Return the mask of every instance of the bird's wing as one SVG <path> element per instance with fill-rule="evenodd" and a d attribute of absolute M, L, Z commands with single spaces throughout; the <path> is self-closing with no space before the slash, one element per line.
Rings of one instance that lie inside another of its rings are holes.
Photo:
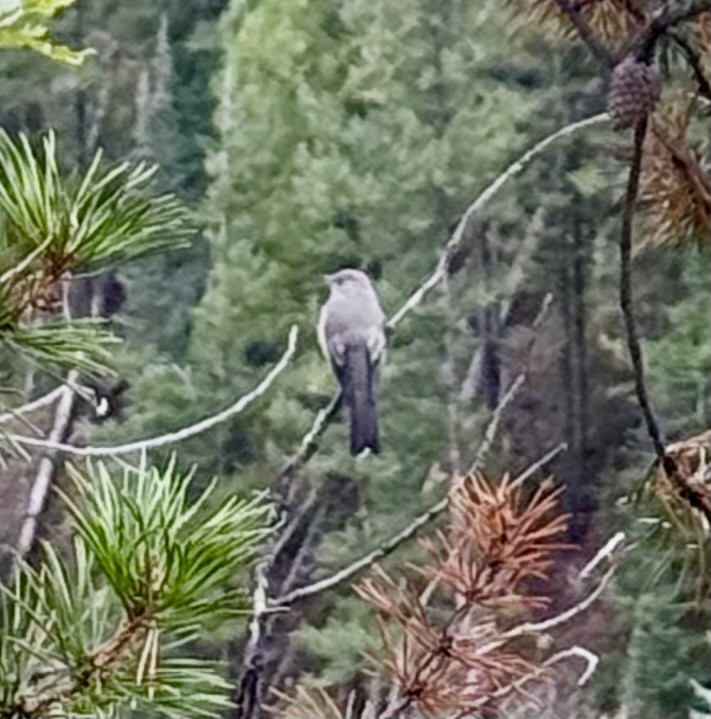
<path fill-rule="evenodd" d="M 317 337 L 320 348 L 325 358 L 330 361 L 337 361 L 328 340 L 327 331 L 328 308 L 326 303 L 321 310 L 317 327 Z"/>

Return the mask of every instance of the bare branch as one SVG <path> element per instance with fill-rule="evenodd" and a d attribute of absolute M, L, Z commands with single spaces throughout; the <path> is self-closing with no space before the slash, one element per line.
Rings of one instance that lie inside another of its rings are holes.
<path fill-rule="evenodd" d="M 626 536 L 621 530 L 616 533 L 608 541 L 585 566 L 578 574 L 580 579 L 586 579 L 600 563 L 606 559 L 613 561 L 614 555 L 618 548 L 626 542 Z"/>
<path fill-rule="evenodd" d="M 609 583 L 615 571 L 616 566 L 612 565 L 608 570 L 594 590 L 578 603 L 574 605 L 567 610 L 559 614 L 539 622 L 524 623 L 514 627 L 501 635 L 503 639 L 508 640 L 528 634 L 544 632 L 569 621 L 583 612 L 599 598 Z"/>
<path fill-rule="evenodd" d="M 306 586 L 298 588 L 274 600 L 273 603 L 278 606 L 291 604 L 296 601 L 332 588 L 341 584 L 372 564 L 390 554 L 402 544 L 416 535 L 420 528 L 427 524 L 441 514 L 448 507 L 448 499 L 444 498 L 417 517 L 406 527 L 380 546 L 355 562 L 330 576 Z"/>
<path fill-rule="evenodd" d="M 596 670 L 599 663 L 599 656 L 587 649 L 577 645 L 558 652 L 550 657 L 544 662 L 544 666 L 548 667 L 570 657 L 577 657 L 586 661 L 587 665 L 585 670 L 576 683 L 579 687 L 585 685 Z"/>
<path fill-rule="evenodd" d="M 538 460 L 525 469 L 511 484 L 512 487 L 516 487 L 522 484 L 543 467 L 549 463 L 562 452 L 567 451 L 568 447 L 565 442 L 559 444 L 548 452 Z"/>
<path fill-rule="evenodd" d="M 521 372 L 517 376 L 496 407 L 487 427 L 483 438 L 469 472 L 473 472 L 480 466 L 494 441 L 503 413 L 510 403 L 514 400 L 526 378 L 526 372 Z M 538 329 L 549 311 L 553 298 L 552 293 L 547 293 L 544 297 L 539 311 L 532 325 L 533 330 Z M 527 345 L 527 355 L 531 352 L 536 340 L 535 333 Z"/>
<path fill-rule="evenodd" d="M 65 385 L 60 385 L 46 394 L 19 407 L 10 410 L 4 413 L 0 414 L 0 423 L 4 423 L 15 420 L 20 415 L 29 413 L 46 406 L 52 403 L 64 395 Z"/>
<path fill-rule="evenodd" d="M 496 407 L 486 428 L 483 439 L 479 447 L 474 460 L 468 472 L 472 473 L 481 465 L 485 457 L 488 453 L 496 437 L 501 420 L 504 412 L 515 398 L 519 390 L 525 381 L 526 377 L 525 373 L 520 373 L 514 380 L 508 390 L 502 397 Z"/>
<path fill-rule="evenodd" d="M 83 447 L 54 441 L 16 435 L 8 435 L 9 439 L 23 445 L 39 447 L 82 457 L 108 456 L 152 449 L 180 442 L 206 431 L 240 413 L 267 391 L 277 378 L 287 367 L 295 352 L 298 333 L 298 328 L 294 325 L 290 330 L 287 349 L 281 358 L 259 385 L 224 410 L 194 424 L 171 433 L 116 446 L 102 447 L 93 446 Z"/>
<path fill-rule="evenodd" d="M 37 473 L 30 492 L 24 517 L 21 527 L 16 549 L 18 557 L 24 557 L 31 549 L 35 538 L 38 518 L 44 506 L 51 482 L 54 466 L 54 462 L 52 456 L 46 456 L 41 459 Z M 58 388 L 60 399 L 57 406 L 51 431 L 49 437 L 50 442 L 59 443 L 66 433 L 69 425 L 74 399 L 74 394 L 71 389 L 78 377 L 78 373 L 74 370 L 68 374 L 66 384 Z"/>
<path fill-rule="evenodd" d="M 546 668 L 572 657 L 580 658 L 586 661 L 586 668 L 577 681 L 577 686 L 583 686 L 595 672 L 599 663 L 599 657 L 588 649 L 576 645 L 567 649 L 557 652 L 550 657 L 535 671 L 531 672 L 511 683 L 499 688 L 491 694 L 475 703 L 474 707 L 482 705 L 492 699 L 499 699 L 519 690 L 526 684 L 539 678 Z"/>
<path fill-rule="evenodd" d="M 420 304 L 429 291 L 433 289 L 443 278 L 452 259 L 461 246 L 467 228 L 470 222 L 501 189 L 508 181 L 522 172 L 528 164 L 552 144 L 581 130 L 607 122 L 609 118 L 608 113 L 603 113 L 566 125 L 540 141 L 513 163 L 486 188 L 467 208 L 446 245 L 435 270 L 390 319 L 387 324 L 390 330 L 394 329 L 406 315 Z"/>
<path fill-rule="evenodd" d="M 294 475 L 318 450 L 318 440 L 335 416 L 341 404 L 342 398 L 341 392 L 337 390 L 327 407 L 319 411 L 310 429 L 303 438 L 298 451 L 282 470 L 277 481 L 282 481 Z"/>

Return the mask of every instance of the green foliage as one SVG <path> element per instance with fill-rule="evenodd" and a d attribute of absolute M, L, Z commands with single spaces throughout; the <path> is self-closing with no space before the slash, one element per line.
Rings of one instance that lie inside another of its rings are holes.
<path fill-rule="evenodd" d="M 36 717 L 58 712 L 67 717 L 113 716 L 130 707 L 165 715 L 214 716 L 227 705 L 227 684 L 209 663 L 175 651 L 197 637 L 207 623 L 234 614 L 244 605 L 234 579 L 250 565 L 265 533 L 266 507 L 259 499 L 227 498 L 218 509 L 209 510 L 206 505 L 215 483 L 199 495 L 192 504 L 187 500 L 192 476 L 176 476 L 172 463 L 163 470 L 146 466 L 125 470 L 118 482 L 104 464 L 96 464 L 85 473 L 72 469 L 71 493 L 61 494 L 76 531 L 70 564 L 47 542 L 42 547 L 42 561 L 37 568 L 20 561 L 13 584 L 2 587 L 3 598 L 0 619 L 0 714 L 4 717 Z"/>
<path fill-rule="evenodd" d="M 671 719 L 686 719 L 693 702 L 693 692 L 689 680 L 691 675 L 702 681 L 707 674 L 709 655 L 708 643 L 699 627 L 698 616 L 694 622 L 694 606 L 674 601 L 674 586 L 667 584 L 651 592 L 643 592 L 629 598 L 632 619 L 631 632 L 622 672 L 622 703 L 633 717 L 667 717 Z"/>
<path fill-rule="evenodd" d="M 43 55 L 52 60 L 72 65 L 81 65 L 88 54 L 93 54 L 92 50 L 75 50 L 54 40 L 50 33 L 49 23 L 54 16 L 74 4 L 75 0 L 5 0 L 0 6 L 0 48 L 8 49 L 17 48 L 28 49 Z"/>
<path fill-rule="evenodd" d="M 294 637 L 298 644 L 308 649 L 311 654 L 321 662 L 323 668 L 316 683 L 322 686 L 332 686 L 342 682 L 352 682 L 359 674 L 367 655 L 373 654 L 378 647 L 375 631 L 375 623 L 371 609 L 358 599 L 352 597 L 342 602 L 323 624 L 305 626 L 296 631 Z M 334 646 L 338 648 L 338 652 L 334 653 Z"/>
<path fill-rule="evenodd" d="M 707 259 L 693 251 L 683 255 L 677 283 L 683 292 L 678 301 L 668 303 L 666 310 L 666 329 L 646 343 L 646 354 L 649 371 L 650 390 L 660 413 L 665 418 L 670 438 L 685 438 L 699 428 L 709 427 L 711 423 L 711 405 L 708 400 L 711 395 L 711 357 L 709 353 L 709 296 L 711 292 Z M 664 262 L 664 252 L 654 252 L 655 260 Z"/>

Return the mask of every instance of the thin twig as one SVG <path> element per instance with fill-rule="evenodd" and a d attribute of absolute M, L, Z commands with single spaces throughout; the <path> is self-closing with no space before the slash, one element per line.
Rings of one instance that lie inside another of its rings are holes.
<path fill-rule="evenodd" d="M 611 580 L 616 568 L 615 559 L 615 553 L 619 546 L 624 544 L 626 537 L 623 532 L 617 532 L 595 555 L 578 574 L 578 579 L 587 579 L 595 568 L 606 559 L 610 559 L 610 566 L 596 587 L 579 602 L 568 609 L 554 616 L 539 622 L 531 622 L 518 625 L 502 634 L 502 639 L 508 641 L 523 635 L 543 632 L 567 622 L 584 611 L 599 598 Z"/>
<path fill-rule="evenodd" d="M 427 294 L 440 282 L 461 245 L 470 222 L 501 189 L 509 180 L 521 173 L 530 162 L 556 141 L 582 130 L 609 121 L 608 113 L 602 113 L 567 125 L 540 141 L 513 163 L 486 188 L 467 208 L 446 245 L 435 270 L 409 298 L 387 323 L 388 329 L 393 330 L 411 310 L 419 305 Z"/>
<path fill-rule="evenodd" d="M 109 456 L 157 448 L 183 441 L 198 434 L 202 433 L 240 413 L 266 392 L 277 378 L 287 367 L 295 352 L 298 333 L 298 328 L 293 326 L 289 334 L 287 349 L 279 361 L 259 384 L 250 392 L 240 398 L 225 410 L 177 431 L 151 438 L 139 440 L 125 444 L 105 447 L 90 446 L 84 447 L 47 440 L 10 434 L 8 438 L 22 445 L 33 446 L 83 457 Z"/>
<path fill-rule="evenodd" d="M 333 419 L 337 413 L 342 401 L 342 392 L 336 391 L 328 406 L 319 411 L 310 429 L 303 438 L 298 451 L 282 470 L 278 478 L 278 482 L 282 481 L 294 475 L 298 469 L 308 462 L 318 449 L 319 445 L 318 440 Z"/>
<path fill-rule="evenodd" d="M 539 678 L 544 673 L 545 669 L 565 659 L 572 657 L 577 657 L 586 660 L 586 668 L 577 681 L 577 686 L 583 686 L 595 672 L 599 663 L 599 657 L 588 649 L 576 645 L 567 649 L 559 651 L 547 659 L 540 667 L 511 683 L 501 687 L 492 693 L 474 703 L 470 709 L 480 706 L 494 699 L 499 699 L 505 697 L 515 691 L 519 690 L 526 684 Z"/>
<path fill-rule="evenodd" d="M 504 411 L 515 398 L 520 388 L 526 379 L 527 374 L 525 371 L 518 374 L 507 391 L 497 405 L 486 429 L 483 440 L 479 447 L 469 471 L 472 474 L 482 463 L 489 451 L 498 431 L 498 427 Z M 539 311 L 531 326 L 534 331 L 538 329 L 547 315 L 553 300 L 553 294 L 547 293 L 544 297 Z M 534 333 L 526 348 L 526 354 L 529 359 L 538 335 Z"/>
<path fill-rule="evenodd" d="M 65 385 L 60 385 L 46 394 L 21 406 L 0 414 L 0 423 L 5 423 L 17 419 L 18 415 L 29 413 L 46 406 L 52 403 L 64 394 Z"/>
<path fill-rule="evenodd" d="M 489 451 L 497 435 L 499 426 L 504 412 L 515 398 L 526 379 L 525 373 L 520 373 L 515 379 L 505 394 L 503 395 L 494 411 L 486 428 L 483 439 L 480 445 L 473 461 L 469 469 L 469 473 L 473 473 L 480 467 Z"/>
<path fill-rule="evenodd" d="M 623 531 L 619 531 L 608 540 L 608 541 L 583 568 L 578 575 L 580 579 L 586 579 L 603 560 L 608 559 L 612 561 L 619 546 L 624 544 L 626 540 L 626 536 Z"/>
<path fill-rule="evenodd" d="M 599 656 L 587 649 L 577 645 L 558 652 L 550 657 L 544 662 L 544 666 L 548 667 L 570 657 L 579 657 L 587 662 L 586 668 L 577 681 L 577 686 L 584 686 L 589 680 L 596 670 L 599 663 Z"/>
<path fill-rule="evenodd" d="M 616 568 L 613 564 L 606 572 L 594 590 L 578 603 L 561 613 L 540 622 L 528 622 L 516 626 L 502 634 L 502 639 L 508 640 L 528 634 L 541 633 L 560 625 L 569 621 L 583 612 L 598 599 L 608 585 L 614 574 Z"/>
<path fill-rule="evenodd" d="M 332 588 L 341 584 L 372 564 L 390 554 L 402 544 L 416 535 L 421 528 L 440 515 L 448 507 L 448 498 L 445 497 L 418 516 L 402 530 L 378 547 L 355 562 L 330 576 L 306 586 L 298 588 L 272 601 L 275 606 L 288 605 L 296 601 Z M 556 453 L 548 452 L 546 457 L 555 457 L 560 449 L 556 447 Z M 534 464 L 538 470 L 543 463 L 545 457 Z M 492 416 L 491 422 L 497 421 L 496 410 Z"/>
<path fill-rule="evenodd" d="M 538 471 L 550 462 L 561 453 L 567 451 L 568 447 L 566 443 L 564 442 L 559 444 L 548 452 L 542 457 L 528 467 L 520 474 L 519 474 L 511 484 L 511 488 L 515 488 L 521 485 Z"/>
<path fill-rule="evenodd" d="M 306 586 L 298 588 L 272 601 L 276 606 L 292 604 L 296 601 L 332 588 L 341 584 L 372 564 L 390 554 L 402 544 L 416 535 L 420 528 L 427 524 L 441 514 L 448 507 L 448 499 L 444 498 L 419 515 L 402 530 L 378 547 L 355 562 L 330 576 Z"/>
<path fill-rule="evenodd" d="M 620 287 L 619 302 L 625 325 L 627 345 L 634 372 L 635 390 L 648 432 L 658 459 L 663 463 L 666 456 L 665 445 L 659 426 L 653 412 L 645 384 L 643 358 L 634 315 L 631 273 L 633 222 L 636 202 L 638 194 L 644 145 L 648 124 L 646 114 L 635 127 L 633 153 L 628 179 L 619 243 L 620 253 Z"/>

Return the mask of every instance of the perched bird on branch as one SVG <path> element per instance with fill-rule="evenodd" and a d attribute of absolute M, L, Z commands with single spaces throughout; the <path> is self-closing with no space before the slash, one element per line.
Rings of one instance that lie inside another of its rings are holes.
<path fill-rule="evenodd" d="M 367 448 L 376 454 L 379 450 L 377 407 L 378 369 L 384 358 L 386 341 L 385 330 L 385 316 L 381 308 L 376 291 L 368 276 L 359 270 L 346 269 L 325 277 L 330 289 L 330 296 L 322 308 L 318 325 L 318 336 L 322 351 L 331 364 L 341 387 L 343 399 L 350 413 L 350 454 L 357 455 Z"/>

